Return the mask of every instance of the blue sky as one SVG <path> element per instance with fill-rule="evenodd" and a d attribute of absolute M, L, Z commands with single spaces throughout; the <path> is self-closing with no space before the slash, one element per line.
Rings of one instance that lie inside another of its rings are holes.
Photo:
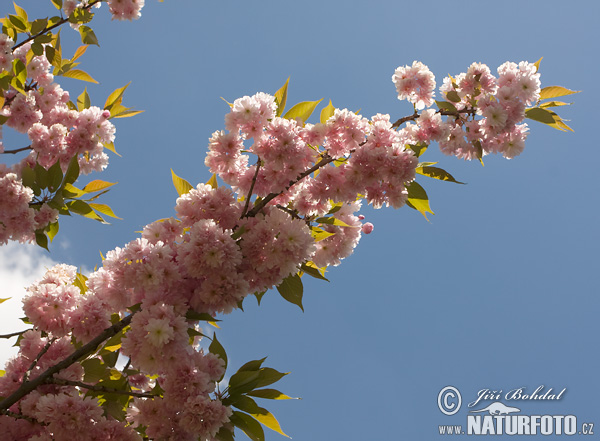
<path fill-rule="evenodd" d="M 146 112 L 134 118 L 118 120 L 116 146 L 122 157 L 111 155 L 109 169 L 93 177 L 120 183 L 103 198 L 122 219 L 106 226 L 80 217 L 61 220 L 61 230 L 51 249 L 50 258 L 90 269 L 100 264 L 100 254 L 132 240 L 146 223 L 173 215 L 176 193 L 171 183 L 170 169 L 195 184 L 211 177 L 203 162 L 210 133 L 223 128 L 227 101 L 261 91 L 273 93 L 291 76 L 288 103 L 328 98 L 337 107 L 358 110 L 365 117 L 388 112 L 394 119 L 411 113 L 410 104 L 397 100 L 391 77 L 396 67 L 420 60 L 433 70 L 439 85 L 445 75 L 464 72 L 472 62 L 484 62 L 493 69 L 506 61 L 536 61 L 541 57 L 542 86 L 559 85 L 584 92 L 565 99 L 575 104 L 559 110 L 576 132 L 562 133 L 532 121 L 524 154 L 512 160 L 486 156 L 485 166 L 442 156 L 433 146 L 423 160 L 437 161 L 467 186 L 418 179 L 428 192 L 435 215 L 428 222 L 411 208 L 363 211 L 376 230 L 364 237 L 353 255 L 328 274 L 330 282 L 305 281 L 304 312 L 269 291 L 259 308 L 248 298 L 245 310 L 227 316 L 218 334 L 235 369 L 248 360 L 268 356 L 268 366 L 293 373 L 280 382 L 280 390 L 302 401 L 265 403 L 295 440 L 439 440 L 438 424 L 466 424 L 467 406 L 482 388 L 507 391 L 523 386 L 530 392 L 541 385 L 567 391 L 558 402 L 502 402 L 519 407 L 524 415 L 576 415 L 579 422 L 600 422 L 597 404 L 599 312 L 597 165 L 599 158 L 596 113 L 598 97 L 597 21 L 600 4 L 584 0 L 571 7 L 557 1 L 460 2 L 348 1 L 237 1 L 147 0 L 141 20 L 131 23 L 110 21 L 105 5 L 92 24 L 101 44 L 88 50 L 81 66 L 102 84 L 86 86 L 94 104 L 101 106 L 109 92 L 132 81 L 123 103 Z M 0 249 L 0 267 L 8 283 L 21 283 L 18 274 L 29 275 L 32 261 L 44 266 L 44 252 L 32 251 L 18 258 L 14 247 Z M 437 393 L 448 384 L 457 387 L 463 396 L 463 409 L 448 417 L 438 410 Z M 19 1 L 32 17 L 53 11 L 38 0 Z M 64 52 L 77 48 L 76 31 L 63 29 Z M 86 84 L 66 79 L 60 82 L 76 98 Z M 284 439 L 272 431 L 267 440 Z M 11 11 L 5 1 L 0 15 Z"/>

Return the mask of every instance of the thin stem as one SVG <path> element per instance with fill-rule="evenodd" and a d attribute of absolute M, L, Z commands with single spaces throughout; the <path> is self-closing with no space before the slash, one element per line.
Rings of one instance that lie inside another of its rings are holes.
<path fill-rule="evenodd" d="M 159 395 L 152 393 L 128 391 L 124 390 L 106 387 L 98 385 L 93 385 L 77 381 L 74 381 L 57 378 L 50 378 L 45 382 L 48 383 L 65 386 L 73 386 L 78 387 L 97 392 L 101 392 L 118 394 L 131 396 L 145 398 L 153 398 Z"/>
<path fill-rule="evenodd" d="M 15 154 L 21 152 L 21 151 L 30 150 L 32 149 L 31 145 L 28 146 L 16 149 L 10 150 L 5 150 L 2 152 L 0 153 L 7 154 Z"/>
<path fill-rule="evenodd" d="M 303 179 L 322 167 L 336 160 L 325 153 L 322 159 L 316 164 L 299 175 L 297 179 L 293 181 L 290 181 L 289 185 L 284 188 L 281 192 L 277 193 L 272 193 L 268 195 L 263 199 L 256 204 L 246 215 L 246 217 L 253 217 L 257 215 L 268 203 L 276 197 L 288 190 Z"/>
<path fill-rule="evenodd" d="M 32 423 L 40 425 L 47 425 L 44 423 L 42 423 L 36 420 L 35 418 L 24 415 L 6 410 L 0 410 L 0 414 L 8 416 L 17 419 L 21 419 L 26 420 Z"/>
<path fill-rule="evenodd" d="M 246 198 L 244 209 L 241 218 L 245 217 L 248 210 L 250 201 L 257 178 L 259 171 L 261 163 L 260 157 L 259 157 L 256 164 L 256 169 L 248 194 Z"/>
<path fill-rule="evenodd" d="M 129 325 L 136 311 L 127 316 L 119 322 L 108 328 L 88 343 L 77 350 L 60 362 L 49 368 L 33 380 L 25 382 L 12 394 L 0 402 L 0 412 L 4 409 L 8 409 L 19 400 L 27 395 L 38 387 L 46 383 L 53 375 L 70 366 L 82 358 L 87 356 L 96 351 L 99 345 L 122 330 Z"/>
<path fill-rule="evenodd" d="M 0 335 L 0 339 L 4 338 L 9 339 L 7 338 L 12 338 L 12 337 L 20 335 L 28 331 L 29 330 L 22 330 L 24 331 L 20 331 L 8 334 Z"/>
<path fill-rule="evenodd" d="M 436 112 L 437 113 L 444 116 L 454 116 L 458 117 L 462 114 L 470 114 L 474 115 L 477 109 L 473 108 L 466 108 L 459 110 L 455 111 L 451 110 L 441 110 L 441 109 Z M 397 128 L 401 125 L 409 121 L 413 121 L 417 120 L 421 115 L 417 111 L 413 115 L 402 117 L 392 124 L 392 128 Z"/>
<path fill-rule="evenodd" d="M 12 51 L 13 51 L 22 46 L 28 42 L 33 40 L 38 37 L 62 25 L 67 22 L 68 22 L 69 18 L 67 17 L 62 19 L 53 25 L 45 28 L 41 31 L 34 35 L 32 35 L 20 43 L 16 44 L 12 47 Z M 93 0 L 87 5 L 82 7 L 81 9 L 86 10 L 91 8 L 94 4 L 100 3 L 105 0 Z"/>
<path fill-rule="evenodd" d="M 49 349 L 52 344 L 56 339 L 57 338 L 53 338 L 48 341 L 44 347 L 38 354 L 31 364 L 28 369 L 25 373 L 23 377 L 23 383 L 27 382 L 29 376 L 41 358 Z"/>

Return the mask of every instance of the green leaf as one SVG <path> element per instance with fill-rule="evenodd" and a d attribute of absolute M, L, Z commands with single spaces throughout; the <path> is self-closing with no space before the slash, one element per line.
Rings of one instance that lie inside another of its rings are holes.
<path fill-rule="evenodd" d="M 216 355 L 223 360 L 225 370 L 227 367 L 228 361 L 225 349 L 223 347 L 218 340 L 216 336 L 216 332 L 215 334 L 214 332 L 212 341 L 209 347 L 209 352 L 215 355 Z M 220 381 L 223 377 L 221 377 Z"/>
<path fill-rule="evenodd" d="M 289 76 L 284 85 L 276 92 L 274 96 L 277 104 L 276 117 L 280 117 L 285 109 L 287 98 L 287 91 L 290 78 Z"/>
<path fill-rule="evenodd" d="M 35 232 L 35 236 L 36 244 L 41 247 L 49 251 L 48 246 L 48 239 L 46 235 L 44 234 L 43 230 L 36 230 Z"/>
<path fill-rule="evenodd" d="M 220 429 L 215 436 L 215 439 L 219 441 L 235 441 L 233 433 L 228 429 L 225 427 L 221 427 Z"/>
<path fill-rule="evenodd" d="M 243 371 L 258 371 L 261 367 L 263 363 L 266 359 L 268 357 L 264 357 L 264 358 L 257 360 L 253 360 L 246 363 L 238 369 L 238 372 Z"/>
<path fill-rule="evenodd" d="M 193 187 L 189 182 L 182 178 L 181 178 L 175 174 L 173 170 L 171 168 L 172 176 L 172 180 L 176 190 L 179 196 L 183 196 L 181 195 L 186 194 L 193 189 Z"/>
<path fill-rule="evenodd" d="M 103 379 L 108 379 L 110 370 L 107 367 L 99 358 L 90 358 L 81 362 L 81 364 L 84 369 L 84 380 L 86 383 L 90 383 L 94 384 Z"/>
<path fill-rule="evenodd" d="M 198 321 L 216 322 L 220 321 L 211 316 L 210 314 L 206 313 L 199 313 L 191 309 L 189 309 L 186 314 L 186 316 L 185 316 L 187 320 Z"/>
<path fill-rule="evenodd" d="M 32 22 L 31 29 L 31 34 L 35 35 L 40 33 L 46 29 L 48 23 L 48 19 L 46 18 L 40 18 L 42 19 L 37 19 Z M 38 41 L 36 37 L 36 41 L 37 43 L 41 43 L 43 42 Z M 41 54 L 37 54 L 35 55 L 39 55 Z"/>
<path fill-rule="evenodd" d="M 559 97 L 574 94 L 581 92 L 579 91 L 575 91 L 559 86 L 549 86 L 543 88 L 540 92 L 540 100 Z"/>
<path fill-rule="evenodd" d="M 27 31 L 28 27 L 28 23 L 20 17 L 16 15 L 9 15 L 8 17 L 9 21 L 14 27 L 20 31 L 24 32 Z"/>
<path fill-rule="evenodd" d="M 406 147 L 412 150 L 417 158 L 421 156 L 427 149 L 428 145 L 424 143 L 420 143 L 418 144 L 413 145 L 411 144 L 407 144 Z"/>
<path fill-rule="evenodd" d="M 59 189 L 63 180 L 63 175 L 62 170 L 60 165 L 60 161 L 58 161 L 52 165 L 48 171 L 48 189 L 53 192 Z"/>
<path fill-rule="evenodd" d="M 248 413 L 266 427 L 279 433 L 289 438 L 282 430 L 277 420 L 270 412 L 263 408 L 258 406 L 254 400 L 247 396 L 241 396 L 236 398 L 232 405 L 237 408 Z"/>
<path fill-rule="evenodd" d="M 321 99 L 317 101 L 307 101 L 299 103 L 293 106 L 290 110 L 285 113 L 284 118 L 289 119 L 299 119 L 303 121 L 301 122 L 306 122 L 313 112 L 318 104 L 323 100 Z"/>
<path fill-rule="evenodd" d="M 96 211 L 105 215 L 111 217 L 118 219 L 123 219 L 115 215 L 113 211 L 108 205 L 104 204 L 93 203 L 89 203 L 89 206 Z"/>
<path fill-rule="evenodd" d="M 59 230 L 59 224 L 57 220 L 56 222 L 50 223 L 48 225 L 45 230 L 46 233 L 51 242 L 52 242 Z"/>
<path fill-rule="evenodd" d="M 436 179 L 440 180 L 445 181 L 453 182 L 459 184 L 465 184 L 462 182 L 458 181 L 448 172 L 440 168 L 431 166 L 420 166 L 416 168 L 416 173 Z"/>
<path fill-rule="evenodd" d="M 328 105 L 324 108 L 322 110 L 320 116 L 320 121 L 323 125 L 324 124 L 326 123 L 328 119 L 334 115 L 335 108 L 332 104 L 332 101 L 330 100 Z"/>
<path fill-rule="evenodd" d="M 87 88 L 84 88 L 84 90 L 81 95 L 77 98 L 77 108 L 80 112 L 85 109 L 89 108 L 91 104 L 91 101 L 89 96 L 87 92 Z"/>
<path fill-rule="evenodd" d="M 536 108 L 527 109 L 525 113 L 527 118 L 546 124 L 558 130 L 565 131 L 573 131 L 557 114 L 549 110 L 540 108 L 541 107 L 534 107 Z"/>
<path fill-rule="evenodd" d="M 217 189 L 218 187 L 218 185 L 216 173 L 215 172 L 207 182 L 206 184 L 211 186 L 213 189 Z"/>
<path fill-rule="evenodd" d="M 77 69 L 72 69 L 62 74 L 62 76 L 88 82 L 91 82 L 97 84 L 99 82 L 94 79 L 87 73 L 81 70 Z"/>
<path fill-rule="evenodd" d="M 26 22 L 28 21 L 28 16 L 25 10 L 17 5 L 14 1 L 13 3 L 16 14 L 20 17 Z"/>
<path fill-rule="evenodd" d="M 14 60 L 13 65 L 13 71 L 15 75 L 15 79 L 23 85 L 26 83 L 27 77 L 27 70 L 25 64 L 18 58 Z"/>
<path fill-rule="evenodd" d="M 296 273 L 287 277 L 277 288 L 278 291 L 283 298 L 289 302 L 299 306 L 303 312 L 304 311 L 302 303 L 303 291 L 303 287 L 302 282 L 300 278 Z"/>
<path fill-rule="evenodd" d="M 229 384 L 229 393 L 232 398 L 255 389 L 258 385 L 260 373 L 259 371 L 239 371 L 234 374 L 230 379 Z"/>
<path fill-rule="evenodd" d="M 21 177 L 23 185 L 32 188 L 35 184 L 36 175 L 34 170 L 30 167 L 26 165 L 22 168 L 21 173 Z"/>
<path fill-rule="evenodd" d="M 64 178 L 64 182 L 72 184 L 78 179 L 80 171 L 77 154 L 70 161 L 66 172 Z"/>
<path fill-rule="evenodd" d="M 70 212 L 78 214 L 91 219 L 97 220 L 103 223 L 105 223 L 104 219 L 93 211 L 93 209 L 86 202 L 79 200 L 74 200 L 66 203 L 66 205 Z"/>
<path fill-rule="evenodd" d="M 440 110 L 444 110 L 452 112 L 457 112 L 457 110 L 455 106 L 451 103 L 447 101 L 435 101 L 436 104 Z"/>
<path fill-rule="evenodd" d="M 61 10 L 62 8 L 62 0 L 51 0 L 51 1 L 56 8 L 56 9 Z"/>
<path fill-rule="evenodd" d="M 260 389 L 254 390 L 247 392 L 247 395 L 252 396 L 258 398 L 280 400 L 297 399 L 284 394 L 279 391 L 275 389 L 271 389 L 267 388 L 268 389 Z"/>
<path fill-rule="evenodd" d="M 274 383 L 278 381 L 286 375 L 290 373 L 282 373 L 272 368 L 266 367 L 260 369 L 259 373 L 258 382 L 255 387 L 262 387 L 267 386 Z"/>
<path fill-rule="evenodd" d="M 414 181 L 407 185 L 408 195 L 407 205 L 412 208 L 418 211 L 427 219 L 427 213 L 435 214 L 431 209 L 429 205 L 429 200 L 426 191 L 415 181 Z"/>
<path fill-rule="evenodd" d="M 35 181 L 38 186 L 42 189 L 46 189 L 48 186 L 49 182 L 48 171 L 43 167 L 39 164 L 37 162 L 34 169 L 36 177 Z"/>
<path fill-rule="evenodd" d="M 251 416 L 245 413 L 237 411 L 233 411 L 233 413 L 230 418 L 230 422 L 236 427 L 240 429 L 253 441 L 264 441 L 264 431 L 262 427 L 258 421 Z"/>
<path fill-rule="evenodd" d="M 78 28 L 80 33 L 82 42 L 84 44 L 91 44 L 99 46 L 98 40 L 95 34 L 92 29 L 87 26 L 83 25 Z"/>
<path fill-rule="evenodd" d="M 44 55 L 44 48 L 42 44 L 38 42 L 34 41 L 31 46 L 31 50 L 34 55 L 37 56 L 41 56 L 43 53 Z"/>
<path fill-rule="evenodd" d="M 93 180 L 84 187 L 83 191 L 88 192 L 94 192 L 103 190 L 117 184 L 116 182 L 114 183 L 108 182 L 101 180 Z"/>
<path fill-rule="evenodd" d="M 448 92 L 447 92 L 445 96 L 446 96 L 447 100 L 453 102 L 457 103 L 461 101 L 461 99 L 457 92 L 453 90 Z"/>
<path fill-rule="evenodd" d="M 89 9 L 76 8 L 73 12 L 68 18 L 68 22 L 75 24 L 82 24 L 90 22 L 93 19 L 94 15 Z"/>

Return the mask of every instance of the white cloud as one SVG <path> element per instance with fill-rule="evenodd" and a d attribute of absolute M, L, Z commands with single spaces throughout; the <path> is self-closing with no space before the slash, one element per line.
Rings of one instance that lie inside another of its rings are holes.
<path fill-rule="evenodd" d="M 25 288 L 42 277 L 45 271 L 57 263 L 51 259 L 46 251 L 35 245 L 26 245 L 15 243 L 0 246 L 0 298 L 11 298 L 0 305 L 0 334 L 7 334 L 26 329 L 26 325 L 18 318 L 24 317 L 21 300 L 26 293 Z M 15 344 L 16 337 L 9 339 L 0 339 L 0 370 L 7 360 L 17 353 L 17 348 L 11 347 Z"/>

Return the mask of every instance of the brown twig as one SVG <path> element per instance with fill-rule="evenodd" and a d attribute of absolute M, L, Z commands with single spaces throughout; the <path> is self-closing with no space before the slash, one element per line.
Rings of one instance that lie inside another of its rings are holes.
<path fill-rule="evenodd" d="M 23 334 L 24 333 L 29 330 L 22 330 L 24 331 L 20 331 L 8 334 L 0 335 L 0 339 L 6 338 L 6 339 Z"/>
<path fill-rule="evenodd" d="M 53 338 L 48 341 L 44 347 L 38 354 L 31 364 L 28 369 L 25 373 L 23 377 L 23 381 L 24 383 L 28 381 L 28 378 L 30 374 L 33 370 L 41 358 L 49 349 L 52 344 L 56 339 L 57 338 Z"/>
<path fill-rule="evenodd" d="M 259 157 L 256 164 L 256 169 L 248 194 L 246 198 L 244 209 L 241 218 L 245 217 L 248 210 L 250 201 L 257 178 L 259 171 L 261 163 L 260 157 Z"/>
<path fill-rule="evenodd" d="M 49 368 L 33 380 L 24 383 L 11 395 L 0 402 L 0 412 L 4 409 L 9 409 L 11 406 L 41 385 L 45 384 L 50 377 L 73 364 L 83 357 L 87 356 L 94 352 L 101 343 L 113 336 L 129 325 L 136 311 L 127 316 L 119 322 L 108 328 L 88 343 L 77 350 L 60 362 Z"/>
<path fill-rule="evenodd" d="M 25 147 L 11 150 L 5 150 L 0 153 L 7 154 L 15 154 L 21 152 L 21 151 L 30 150 L 32 149 L 31 145 Z"/>

